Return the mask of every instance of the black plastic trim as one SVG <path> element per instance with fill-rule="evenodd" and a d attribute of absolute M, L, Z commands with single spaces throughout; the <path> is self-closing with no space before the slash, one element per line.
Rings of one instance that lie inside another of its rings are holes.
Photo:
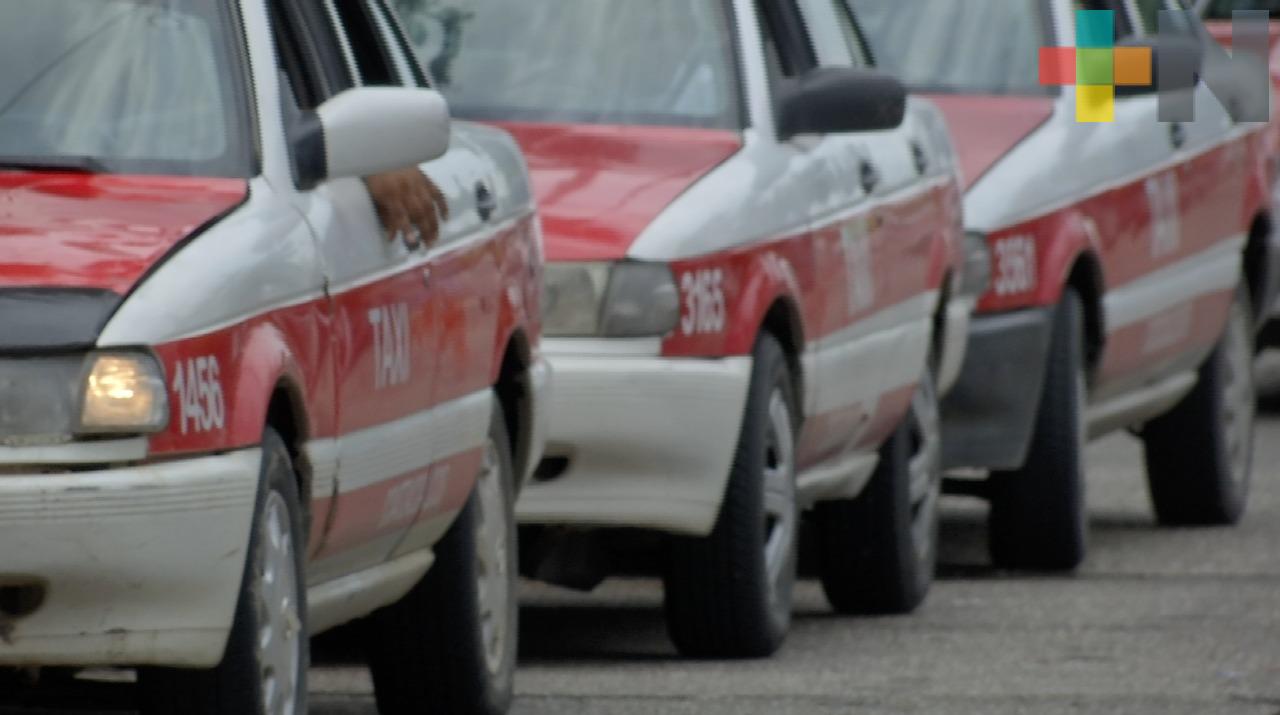
<path fill-rule="evenodd" d="M 108 321 L 123 301 L 123 297 L 111 291 L 96 289 L 81 289 L 28 287 L 0 289 L 0 353 L 11 354 L 68 352 L 91 348 Z"/>

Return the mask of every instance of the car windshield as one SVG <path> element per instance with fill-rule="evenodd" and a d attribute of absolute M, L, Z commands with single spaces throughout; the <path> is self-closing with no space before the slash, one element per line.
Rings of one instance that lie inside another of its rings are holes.
<path fill-rule="evenodd" d="M 1041 86 L 1038 75 L 1038 53 L 1041 46 L 1053 44 L 1047 40 L 1047 30 L 1039 0 L 850 0 L 879 66 L 894 72 L 916 91 L 971 94 L 1047 94 L 1055 90 Z"/>
<path fill-rule="evenodd" d="M 1280 17 L 1280 0 L 1214 0 L 1208 4 L 1205 14 L 1206 18 L 1214 20 L 1231 20 L 1233 11 L 1242 10 L 1264 10 L 1269 12 L 1272 18 Z"/>
<path fill-rule="evenodd" d="M 413 44 L 456 115 L 470 119 L 615 124 L 649 124 L 739 129 L 742 115 L 724 0 L 396 0 L 396 5 Z"/>
<path fill-rule="evenodd" d="M 244 115 L 234 80 L 237 69 L 224 3 L 193 0 L 0 0 L 0 168 L 73 168 L 99 172 L 223 176 L 246 176 L 252 163 L 247 147 Z"/>

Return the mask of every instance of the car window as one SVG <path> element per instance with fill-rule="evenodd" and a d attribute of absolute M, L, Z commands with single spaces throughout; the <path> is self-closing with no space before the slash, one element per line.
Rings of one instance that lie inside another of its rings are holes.
<path fill-rule="evenodd" d="M 1215 20 L 1231 20 L 1233 12 L 1239 10 L 1267 10 L 1273 18 L 1280 17 L 1280 0 L 1214 0 L 1208 4 L 1205 13 L 1205 18 Z"/>
<path fill-rule="evenodd" d="M 248 113 L 238 28 L 224 4 L 193 0 L 172 0 L 162 3 L 144 0 L 0 0 L 0 159 L 14 157 L 53 162 L 77 160 L 109 172 L 248 177 L 253 170 Z"/>
<path fill-rule="evenodd" d="M 895 73 L 916 91 L 947 93 L 1041 95 L 1055 91 L 1040 84 L 1036 59 L 1040 47 L 1052 44 L 1040 0 L 845 0 L 854 11 L 878 66 Z"/>
<path fill-rule="evenodd" d="M 339 27 L 339 35 L 343 36 L 356 64 L 355 72 L 362 86 L 398 86 L 402 84 L 401 75 L 395 66 L 384 40 L 385 36 L 380 29 L 372 8 L 362 0 L 341 0 L 330 4 L 336 14 Z"/>
<path fill-rule="evenodd" d="M 842 0 L 834 0 L 835 12 L 841 33 L 847 44 L 855 67 L 866 67 L 872 64 L 872 56 L 867 47 L 860 30 L 851 13 L 848 5 Z"/>
<path fill-rule="evenodd" d="M 670 125 L 739 129 L 743 117 L 726 0 L 395 0 L 394 7 L 418 56 L 430 72 L 435 87 L 445 94 L 455 115 L 472 119 Z"/>

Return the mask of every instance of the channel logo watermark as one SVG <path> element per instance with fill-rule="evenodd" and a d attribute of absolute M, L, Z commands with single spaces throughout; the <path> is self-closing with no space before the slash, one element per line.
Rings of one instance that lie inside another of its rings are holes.
<path fill-rule="evenodd" d="M 1191 91 L 1202 82 L 1238 122 L 1265 122 L 1269 120 L 1271 83 L 1267 63 L 1269 51 L 1269 20 L 1267 11 L 1236 11 L 1233 16 L 1233 49 L 1229 54 L 1221 45 L 1198 33 L 1198 21 L 1190 13 L 1160 11 L 1159 32 L 1155 38 L 1139 38 L 1116 45 L 1116 12 L 1109 10 L 1077 10 L 1075 47 L 1042 47 L 1039 54 L 1039 78 L 1042 86 L 1075 86 L 1077 121 L 1085 123 L 1114 122 L 1117 98 L 1154 94 L 1159 100 L 1159 119 L 1163 122 L 1190 122 L 1195 120 L 1195 92 Z"/>

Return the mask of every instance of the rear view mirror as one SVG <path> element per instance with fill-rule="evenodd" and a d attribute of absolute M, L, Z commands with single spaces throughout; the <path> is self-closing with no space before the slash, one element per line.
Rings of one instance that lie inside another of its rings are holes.
<path fill-rule="evenodd" d="M 784 139 L 803 134 L 845 133 L 895 129 L 904 121 L 908 93 L 906 87 L 894 77 L 879 71 L 829 67 L 815 69 L 793 80 L 784 88 L 779 104 L 779 135 Z"/>
<path fill-rule="evenodd" d="M 300 184 L 310 186 L 331 179 L 361 177 L 413 166 L 439 158 L 447 152 L 451 135 L 449 111 L 446 100 L 434 90 L 396 87 L 367 87 L 347 90 L 331 98 L 319 107 L 295 140 L 296 155 L 300 158 Z"/>
<path fill-rule="evenodd" d="M 1173 92 L 1194 89 L 1201 74 L 1204 58 L 1203 47 L 1193 37 L 1161 35 L 1156 37 L 1130 38 L 1119 43 L 1118 47 L 1150 49 L 1152 58 L 1152 83 L 1148 85 L 1119 85 L 1115 87 L 1116 97 L 1153 95 L 1159 92 Z"/>

